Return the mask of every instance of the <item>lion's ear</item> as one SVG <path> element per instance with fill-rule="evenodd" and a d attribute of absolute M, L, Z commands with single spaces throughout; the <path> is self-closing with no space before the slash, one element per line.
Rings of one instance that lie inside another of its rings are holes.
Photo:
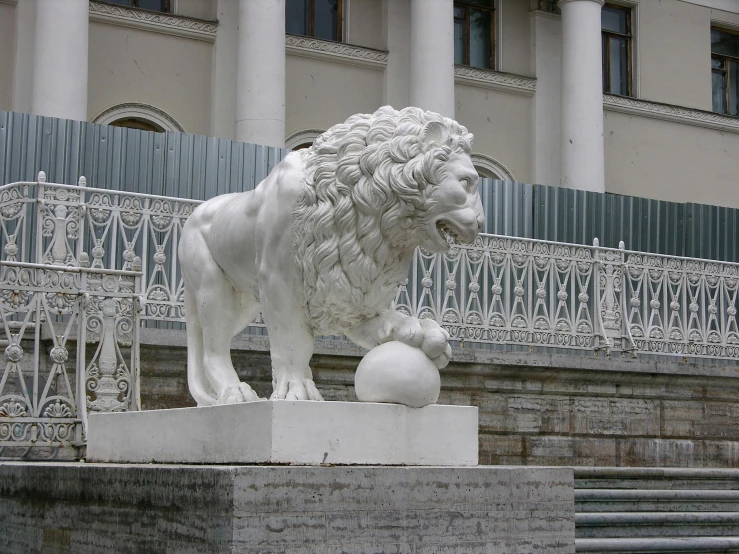
<path fill-rule="evenodd" d="M 441 122 L 433 121 L 426 124 L 421 134 L 421 136 L 423 147 L 423 151 L 426 151 L 434 143 L 439 146 L 444 145 L 447 141 L 449 137 L 448 127 Z"/>

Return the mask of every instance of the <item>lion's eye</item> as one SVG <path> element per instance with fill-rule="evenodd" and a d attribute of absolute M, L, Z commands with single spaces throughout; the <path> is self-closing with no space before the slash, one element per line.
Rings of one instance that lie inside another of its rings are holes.
<path fill-rule="evenodd" d="M 470 183 L 469 179 L 462 179 L 460 182 L 463 187 L 467 190 L 469 190 L 470 184 Z"/>

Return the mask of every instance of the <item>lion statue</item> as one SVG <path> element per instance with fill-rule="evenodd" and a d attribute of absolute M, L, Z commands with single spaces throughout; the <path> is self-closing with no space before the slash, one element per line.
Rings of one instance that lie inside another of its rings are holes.
<path fill-rule="evenodd" d="M 199 406 L 245 402 L 259 399 L 250 386 L 240 381 L 230 359 L 230 341 L 262 312 L 270 338 L 274 399 L 321 400 L 309 366 L 316 335 L 343 334 L 367 350 L 393 339 L 420 348 L 440 369 L 448 363 L 451 353 L 448 333 L 433 320 L 412 318 L 390 308 L 400 282 L 405 278 L 416 246 L 437 254 L 448 251 L 452 242 L 471 243 L 483 227 L 484 215 L 478 192 L 478 176 L 470 158 L 473 135 L 452 119 L 411 107 L 398 111 L 385 106 L 372 114 L 358 114 L 324 132 L 309 149 L 291 152 L 253 191 L 218 196 L 198 206 L 184 226 L 178 252 L 184 280 L 188 351 L 188 386 Z"/>

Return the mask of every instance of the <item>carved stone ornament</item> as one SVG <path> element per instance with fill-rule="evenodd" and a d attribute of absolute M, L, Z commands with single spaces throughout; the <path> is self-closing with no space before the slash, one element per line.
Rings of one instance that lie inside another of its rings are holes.
<path fill-rule="evenodd" d="M 357 114 L 318 137 L 312 147 L 290 153 L 254 191 L 219 196 L 199 206 L 184 225 L 178 251 L 185 285 L 185 304 L 188 338 L 188 386 L 199 406 L 250 401 L 259 398 L 249 385 L 240 381 L 230 359 L 230 340 L 261 312 L 270 336 L 273 378 L 273 399 L 321 400 L 309 367 L 316 335 L 344 334 L 367 350 L 394 340 L 420 349 L 437 369 L 446 366 L 450 358 L 449 333 L 432 319 L 419 319 L 389 308 L 417 247 L 431 253 L 447 253 L 453 243 L 473 243 L 484 224 L 484 214 L 477 188 L 478 176 L 470 158 L 473 136 L 456 121 L 412 107 L 397 111 L 385 106 L 373 114 Z M 397 359 L 395 367 L 403 372 L 406 359 Z"/>

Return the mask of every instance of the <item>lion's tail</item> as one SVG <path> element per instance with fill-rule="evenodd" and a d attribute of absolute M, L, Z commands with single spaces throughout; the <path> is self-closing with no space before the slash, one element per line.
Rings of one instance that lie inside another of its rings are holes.
<path fill-rule="evenodd" d="M 197 402 L 198 406 L 208 406 L 217 404 L 217 400 L 204 372 L 203 362 L 204 358 L 203 339 L 203 331 L 197 313 L 197 306 L 192 294 L 185 288 L 184 295 L 188 350 L 187 369 L 188 385 L 190 393 Z"/>

